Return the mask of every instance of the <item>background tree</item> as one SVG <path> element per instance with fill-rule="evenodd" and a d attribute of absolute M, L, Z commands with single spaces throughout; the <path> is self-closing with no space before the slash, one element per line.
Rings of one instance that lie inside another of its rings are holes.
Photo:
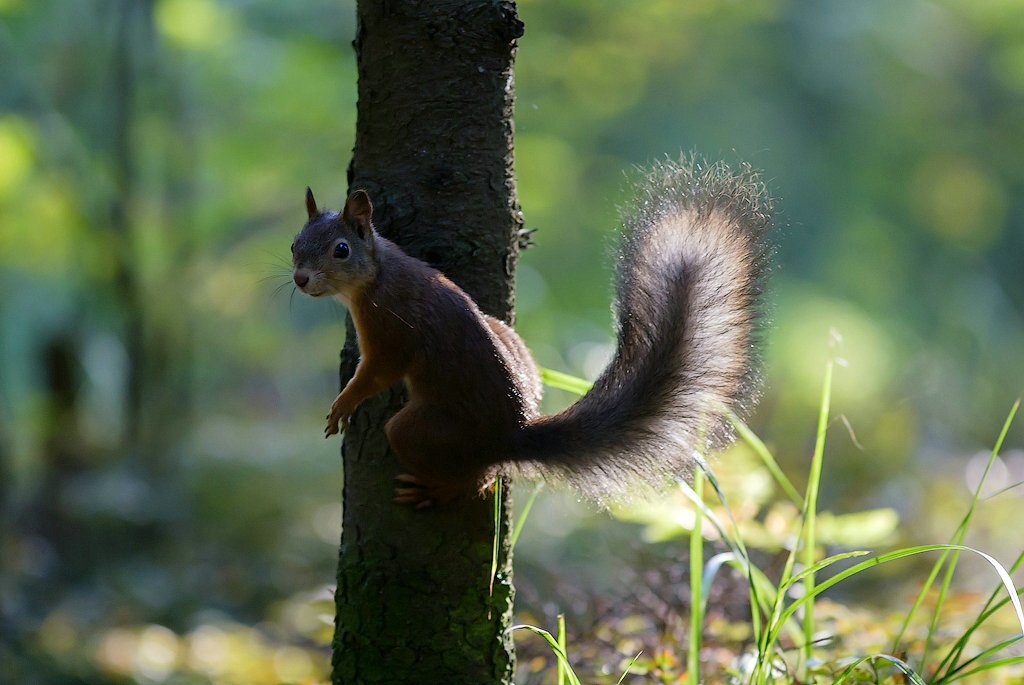
<path fill-rule="evenodd" d="M 349 171 L 350 189 L 365 188 L 373 198 L 376 229 L 409 252 L 435 266 L 464 288 L 487 313 L 510 321 L 517 237 L 522 221 L 515 191 L 512 160 L 513 57 L 522 29 L 514 3 L 483 0 L 383 3 L 369 0 L 358 3 L 356 50 L 359 78 L 358 118 L 354 155 Z M 335 683 L 385 683 L 430 681 L 471 684 L 512 682 L 512 644 L 505 630 L 511 623 L 512 598 L 507 487 L 496 493 L 503 513 L 495 531 L 494 498 L 461 500 L 435 509 L 417 510 L 392 503 L 398 466 L 382 432 L 385 421 L 401 406 L 401 391 L 394 387 L 385 400 L 366 402 L 356 413 L 344 442 L 344 520 L 336 591 L 337 613 L 333 663 Z M 351 327 L 342 362 L 342 384 L 351 376 L 357 357 Z M 498 577 L 492 582 L 492 544 L 498 544 Z"/>

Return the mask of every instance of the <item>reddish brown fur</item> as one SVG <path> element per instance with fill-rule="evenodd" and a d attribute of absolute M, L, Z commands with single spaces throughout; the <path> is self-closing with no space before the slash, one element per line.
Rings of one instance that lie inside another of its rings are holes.
<path fill-rule="evenodd" d="M 539 375 L 524 344 L 509 326 L 484 314 L 464 291 L 435 269 L 407 255 L 391 242 L 375 235 L 375 258 L 380 270 L 374 282 L 351 295 L 350 307 L 362 356 L 354 376 L 335 401 L 331 412 L 332 432 L 336 432 L 338 422 L 349 415 L 361 401 L 403 379 L 408 390 L 408 403 L 385 425 L 388 440 L 404 467 L 440 499 L 484 487 L 493 475 L 489 467 L 502 459 L 510 448 L 515 431 L 537 416 L 540 393 Z"/>

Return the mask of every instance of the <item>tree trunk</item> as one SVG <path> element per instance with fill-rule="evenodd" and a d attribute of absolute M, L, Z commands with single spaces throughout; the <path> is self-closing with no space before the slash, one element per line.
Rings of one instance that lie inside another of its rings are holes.
<path fill-rule="evenodd" d="M 118 23 L 113 59 L 110 108 L 111 158 L 115 192 L 110 209 L 110 226 L 115 235 L 117 249 L 113 252 L 115 293 L 119 298 L 124 321 L 123 339 L 127 357 L 127 379 L 125 411 L 125 438 L 130 449 L 139 451 L 142 432 L 145 374 L 147 363 L 145 336 L 146 313 L 135 251 L 135 237 L 130 214 L 131 196 L 134 191 L 136 159 L 132 144 L 132 129 L 136 120 L 137 73 L 134 33 L 139 20 L 138 13 L 150 10 L 150 3 L 139 4 L 133 0 L 123 0 L 117 7 Z"/>
<path fill-rule="evenodd" d="M 517 254 L 517 234 L 522 224 L 512 172 L 512 68 L 517 39 L 523 32 L 514 3 L 491 0 L 359 1 L 356 49 L 359 79 L 358 123 L 354 155 L 349 171 L 350 189 L 365 188 L 372 198 L 377 229 L 412 254 L 440 269 L 473 296 L 484 311 L 508 321 L 512 314 L 512 280 Z M 509 634 L 513 593 L 509 555 L 507 489 L 499 493 L 500 515 L 496 517 L 493 498 L 460 501 L 422 511 L 391 503 L 398 466 L 382 432 L 385 421 L 401 406 L 402 389 L 395 388 L 364 403 L 354 415 L 344 443 L 344 514 L 336 597 L 337 614 L 333 653 L 333 683 L 511 683 L 514 656 Z M 341 366 L 343 384 L 351 375 L 357 356 L 351 324 Z M 492 583 L 492 550 L 497 535 L 497 574 Z"/>

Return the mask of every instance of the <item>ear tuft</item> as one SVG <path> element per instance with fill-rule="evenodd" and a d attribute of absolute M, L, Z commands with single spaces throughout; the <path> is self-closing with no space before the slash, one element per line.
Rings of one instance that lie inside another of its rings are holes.
<path fill-rule="evenodd" d="M 310 187 L 307 186 L 305 194 L 305 202 L 309 220 L 317 217 L 320 213 L 317 207 L 316 202 Z"/>

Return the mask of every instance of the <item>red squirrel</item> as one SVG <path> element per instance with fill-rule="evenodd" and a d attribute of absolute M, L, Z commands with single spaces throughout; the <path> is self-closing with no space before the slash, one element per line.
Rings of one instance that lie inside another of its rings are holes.
<path fill-rule="evenodd" d="M 657 488 L 689 472 L 708 449 L 724 447 L 733 437 L 726 410 L 739 411 L 752 401 L 756 384 L 753 360 L 760 298 L 767 261 L 765 234 L 771 222 L 771 203 L 757 174 L 744 166 L 738 171 L 694 159 L 656 164 L 639 184 L 634 211 L 625 219 L 616 279 L 617 345 L 614 357 L 588 393 L 568 408 L 550 417 L 538 414 L 542 390 L 537 365 L 513 328 L 481 311 L 469 295 L 436 269 L 409 255 L 374 230 L 372 201 L 364 190 L 352 191 L 341 213 L 319 209 L 310 188 L 305 189 L 308 220 L 292 243 L 294 281 L 301 291 L 314 297 L 333 296 L 350 309 L 361 357 L 354 375 L 331 405 L 325 437 L 345 429 L 349 416 L 361 401 L 402 380 L 409 400 L 385 425 L 386 436 L 403 469 L 394 501 L 421 506 L 483 491 L 499 473 L 565 481 L 602 503 L 617 500 L 645 486 Z"/>

